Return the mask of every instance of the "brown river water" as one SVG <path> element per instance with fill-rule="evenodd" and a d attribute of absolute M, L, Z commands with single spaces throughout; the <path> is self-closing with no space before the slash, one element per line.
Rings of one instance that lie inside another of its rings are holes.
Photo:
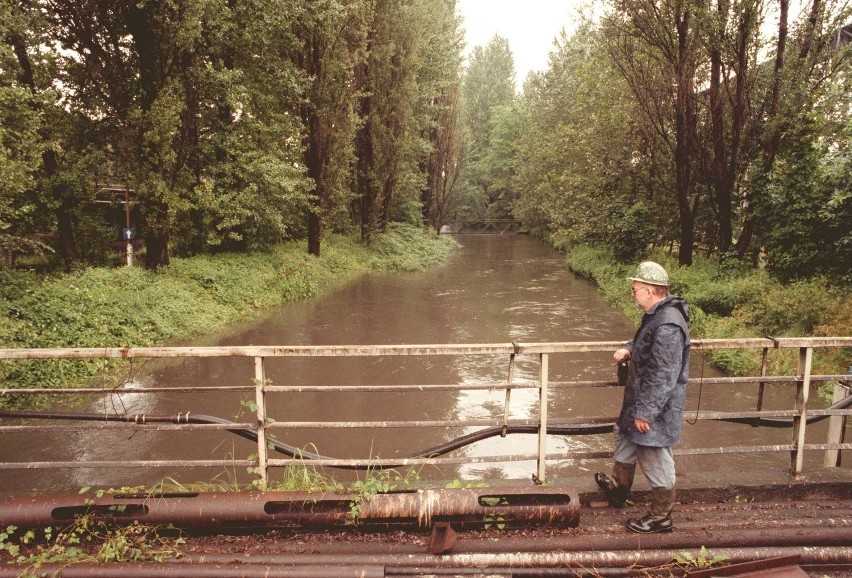
<path fill-rule="evenodd" d="M 187 345 L 346 345 L 617 341 L 630 339 L 636 326 L 619 311 L 606 303 L 593 285 L 568 271 L 560 255 L 544 243 L 521 235 L 473 235 L 457 237 L 463 246 L 444 264 L 419 273 L 370 274 L 314 299 L 285 305 L 254 321 L 232 326 L 227 331 Z M 0 448 L 0 462 L 245 459 L 257 451 L 251 442 L 225 432 L 113 432 L 5 433 Z M 254 397 L 252 393 L 133 393 L 134 387 L 251 385 L 253 376 L 252 358 L 204 359 L 136 365 L 121 392 L 62 406 L 63 411 L 170 415 L 187 412 L 251 421 L 244 402 Z M 505 391 L 468 391 L 316 393 L 269 394 L 269 414 L 279 421 L 473 420 L 502 416 Z M 266 376 L 272 384 L 333 386 L 502 382 L 507 378 L 508 357 L 400 357 L 268 359 Z M 83 487 L 151 486 L 159 481 L 232 483 L 248 480 L 244 467 L 223 468 L 30 469 L 0 470 L 0 493 L 18 493 L 32 488 L 73 493 Z M 324 428 L 275 430 L 275 436 L 288 444 L 338 458 L 399 457 L 445 442 L 477 428 L 385 429 Z M 715 422 L 686 423 L 682 448 L 783 444 L 790 443 L 790 429 L 769 430 Z M 549 418 L 618 415 L 621 392 L 616 388 L 552 389 L 549 404 Z M 421 479 L 487 481 L 528 479 L 537 470 L 534 460 L 482 464 L 468 463 L 437 469 L 425 466 L 417 473 Z M 789 467 L 788 453 L 678 457 L 679 477 L 722 470 L 730 472 Z M 687 419 L 698 410 L 749 411 L 755 407 L 758 386 L 689 386 Z M 550 381 L 615 379 L 611 353 L 551 355 Z M 538 439 L 533 434 L 492 438 L 456 451 L 453 456 L 535 454 Z M 612 434 L 548 437 L 548 452 L 610 451 Z M 555 482 L 607 467 L 606 460 L 565 460 L 548 463 L 548 481 Z M 536 390 L 514 390 L 510 418 L 524 419 L 538 416 Z M 792 386 L 769 385 L 763 402 L 766 409 L 793 408 Z M 538 378 L 538 356 L 518 356 L 513 379 L 532 383 Z M 693 354 L 691 374 L 694 378 L 719 374 L 699 355 Z M 340 481 L 352 480 L 355 473 L 325 470 Z M 825 439 L 816 426 L 809 428 L 809 439 Z M 282 471 L 272 470 L 271 481 L 281 480 Z"/>

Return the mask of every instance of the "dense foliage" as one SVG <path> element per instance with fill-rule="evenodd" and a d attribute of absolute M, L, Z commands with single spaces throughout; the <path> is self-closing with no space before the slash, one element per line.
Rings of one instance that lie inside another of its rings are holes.
<path fill-rule="evenodd" d="M 852 14 L 849 3 L 819 0 L 805 6 L 799 15 L 790 14 L 789 3 L 763 0 L 696 2 L 689 0 L 610 0 L 597 21 L 584 21 L 573 35 L 557 37 L 546 71 L 527 78 L 522 95 L 490 104 L 487 132 L 479 108 L 488 95 L 499 94 L 499 87 L 512 71 L 510 60 L 483 77 L 475 72 L 492 61 L 481 57 L 499 50 L 498 38 L 473 57 L 463 85 L 467 135 L 464 179 L 480 204 L 469 200 L 464 208 L 481 216 L 515 216 L 529 229 L 557 239 L 589 242 L 608 247 L 619 261 L 637 260 L 654 247 L 669 247 L 678 253 L 679 264 L 690 265 L 699 253 L 765 267 L 776 278 L 789 281 L 823 274 L 837 283 L 852 278 L 852 197 L 850 165 Z"/>
<path fill-rule="evenodd" d="M 25 253 L 54 251 L 60 262 L 104 264 L 121 240 L 121 228 L 134 228 L 149 269 L 168 264 L 171 256 L 260 249 L 282 241 L 307 238 L 309 251 L 318 256 L 325 234 L 360 227 L 364 239 L 385 228 L 390 220 L 419 223 L 437 211 L 435 178 L 445 168 L 455 129 L 447 115 L 460 81 L 461 35 L 454 0 L 283 0 L 153 0 L 144 2 L 101 0 L 16 0 L 0 5 L 0 243 L 7 264 Z"/>
<path fill-rule="evenodd" d="M 519 95 L 509 41 L 499 36 L 470 51 L 466 67 L 462 67 L 462 31 L 453 0 L 145 0 L 16 0 L 0 5 L 0 253 L 6 266 L 42 252 L 67 267 L 115 263 L 124 228 L 131 230 L 150 270 L 170 264 L 171 257 L 257 251 L 297 239 L 316 257 L 329 234 L 357 232 L 370 243 L 393 222 L 440 225 L 469 218 L 518 218 L 528 230 L 564 247 L 583 242 L 605 250 L 618 262 L 634 262 L 661 248 L 677 254 L 677 264 L 688 265 L 710 256 L 725 272 L 748 265 L 784 282 L 823 279 L 831 288 L 852 281 L 852 82 L 850 48 L 852 9 L 840 0 L 816 0 L 792 15 L 788 0 L 719 0 L 711 4 L 685 0 L 609 0 L 595 21 L 584 19 L 575 34 L 557 37 L 546 71 L 529 75 Z M 712 311 L 732 315 L 737 309 L 717 291 Z"/>
<path fill-rule="evenodd" d="M 678 266 L 676 257 L 658 249 L 651 256 L 666 267 L 670 274 L 673 293 L 683 296 L 690 304 L 692 315 L 690 330 L 693 337 L 706 339 L 774 336 L 779 337 L 852 335 L 852 297 L 845 288 L 831 285 L 823 276 L 784 285 L 770 277 L 765 270 L 746 267 L 736 261 L 722 262 L 698 256 L 690 267 Z M 625 278 L 632 273 L 633 265 L 617 264 L 608 250 L 572 244 L 566 249 L 566 260 L 571 270 L 597 283 L 609 302 L 622 308 L 626 314 L 638 320 L 641 313 L 634 307 Z M 706 353 L 708 359 L 737 375 L 757 375 L 761 369 L 759 352 L 740 350 L 719 350 Z M 815 350 L 815 371 L 828 374 L 844 373 L 852 364 L 852 351 L 840 349 Z M 796 370 L 797 351 L 775 352 L 770 360 L 770 374 L 793 374 Z"/>
<path fill-rule="evenodd" d="M 514 60 L 507 40 L 496 34 L 487 45 L 474 47 L 464 73 L 462 85 L 461 113 L 464 140 L 460 161 L 462 169 L 453 205 L 453 214 L 458 220 L 507 217 L 511 215 L 512 190 L 511 179 L 514 174 L 514 150 L 517 134 L 514 124 L 517 117 L 514 112 L 515 82 Z"/>

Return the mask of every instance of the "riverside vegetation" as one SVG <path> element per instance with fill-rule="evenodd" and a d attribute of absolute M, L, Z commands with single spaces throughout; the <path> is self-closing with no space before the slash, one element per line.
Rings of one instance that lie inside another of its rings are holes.
<path fill-rule="evenodd" d="M 394 224 L 386 235 L 381 235 L 368 245 L 351 236 L 331 235 L 321 258 L 309 255 L 298 242 L 279 245 L 271 251 L 174 259 L 172 264 L 155 273 L 141 268 L 87 268 L 64 274 L 48 274 L 0 268 L 0 347 L 12 348 L 153 346 L 217 331 L 227 324 L 250 317 L 284 302 L 311 297 L 334 285 L 371 270 L 417 271 L 443 260 L 457 245 L 450 237 L 434 235 L 410 225 Z M 692 333 L 696 338 L 717 338 L 852 335 L 852 296 L 843 286 L 820 277 L 788 283 L 779 282 L 762 269 L 743 265 L 740 261 L 697 258 L 691 267 L 678 266 L 676 256 L 659 249 L 649 255 L 670 271 L 673 292 L 687 298 L 693 310 Z M 555 248 L 565 253 L 567 266 L 574 272 L 596 283 L 608 301 L 638 322 L 639 313 L 633 306 L 623 281 L 636 263 L 620 264 L 608 249 L 550 240 Z M 104 361 L 20 362 L 0 363 L 0 382 L 7 388 L 40 386 L 68 387 L 103 370 Z M 708 360 L 735 375 L 755 375 L 761 361 L 757 351 L 723 350 L 708 352 Z M 852 363 L 852 351 L 845 349 L 815 350 L 814 368 L 818 373 L 843 374 Z M 796 352 L 783 350 L 770 357 L 769 372 L 789 374 L 795 372 Z M 17 406 L 24 402 L 12 396 L 4 396 L 0 405 Z"/>
<path fill-rule="evenodd" d="M 763 269 L 748 266 L 737 260 L 727 261 L 697 257 L 690 267 L 677 266 L 677 256 L 660 249 L 651 252 L 649 258 L 661 263 L 670 274 L 672 292 L 682 296 L 689 302 L 692 313 L 690 325 L 692 337 L 705 339 L 763 337 L 852 336 L 852 296 L 846 287 L 821 276 L 784 284 L 771 276 Z M 614 259 L 610 250 L 582 245 L 563 245 L 555 240 L 554 245 L 565 253 L 568 267 L 576 273 L 596 283 L 609 303 L 621 307 L 626 314 L 638 322 L 641 314 L 633 305 L 625 279 L 635 267 L 635 263 L 621 264 Z M 718 350 L 705 353 L 709 361 L 734 375 L 758 375 L 761 363 L 760 352 L 756 350 Z M 814 350 L 814 372 L 827 374 L 843 374 L 852 366 L 852 350 L 839 348 Z M 774 352 L 768 359 L 768 373 L 795 375 L 798 355 L 792 350 Z M 819 391 L 824 402 L 830 399 L 834 383 L 826 383 Z"/>
<path fill-rule="evenodd" d="M 142 347 L 184 340 L 221 330 L 227 324 L 254 316 L 284 302 L 304 299 L 368 271 L 417 271 L 442 261 L 458 244 L 453 240 L 409 225 L 396 224 L 368 245 L 351 236 L 330 235 L 320 258 L 306 253 L 301 242 L 284 243 L 267 252 L 209 255 L 178 259 L 155 273 L 138 267 L 114 268 L 85 268 L 70 273 L 44 274 L 0 268 L 0 348 L 121 347 Z M 0 365 L 0 383 L 4 389 L 31 387 L 69 387 L 104 371 L 104 361 L 6 361 Z M 26 403 L 21 397 L 5 395 L 0 400 L 0 406 L 18 407 Z"/>

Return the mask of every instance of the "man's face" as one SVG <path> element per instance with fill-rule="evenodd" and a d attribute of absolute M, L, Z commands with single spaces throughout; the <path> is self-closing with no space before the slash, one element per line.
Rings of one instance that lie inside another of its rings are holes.
<path fill-rule="evenodd" d="M 637 281 L 633 281 L 631 290 L 634 303 L 637 308 L 642 310 L 646 310 L 650 307 L 652 300 L 652 296 L 650 287 L 643 283 Z"/>

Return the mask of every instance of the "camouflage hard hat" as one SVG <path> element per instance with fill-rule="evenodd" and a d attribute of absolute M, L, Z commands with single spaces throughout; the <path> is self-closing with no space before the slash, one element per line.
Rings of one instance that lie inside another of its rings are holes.
<path fill-rule="evenodd" d="M 665 286 L 669 287 L 669 278 L 665 269 L 657 263 L 648 261 L 639 264 L 633 276 L 627 278 L 632 281 L 636 281 L 651 285 Z"/>

